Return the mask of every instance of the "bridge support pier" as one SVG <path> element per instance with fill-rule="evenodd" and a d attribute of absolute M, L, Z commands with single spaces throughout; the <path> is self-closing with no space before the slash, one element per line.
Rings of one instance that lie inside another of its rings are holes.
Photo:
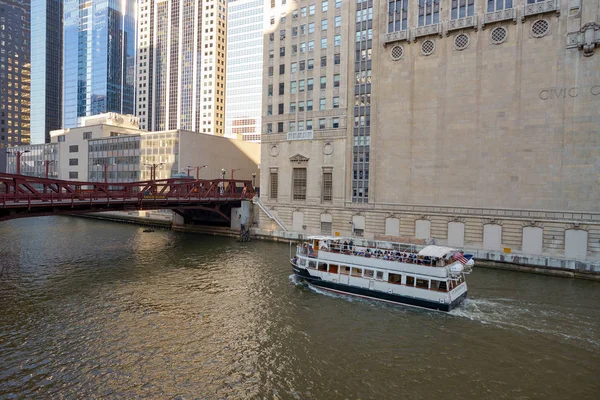
<path fill-rule="evenodd" d="M 184 227 L 185 223 L 184 218 L 183 216 L 175 212 L 173 213 L 172 222 L 172 226 L 175 227 Z"/>

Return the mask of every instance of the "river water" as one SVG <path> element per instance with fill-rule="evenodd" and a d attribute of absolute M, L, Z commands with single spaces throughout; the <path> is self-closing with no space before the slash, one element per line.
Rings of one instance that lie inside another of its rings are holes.
<path fill-rule="evenodd" d="M 239 243 L 232 239 L 159 230 L 147 234 L 137 226 L 65 217 L 46 217 L 0 222 L 0 398 L 191 398 L 372 399 L 456 399 L 597 399 L 600 388 L 600 283 L 478 268 L 468 279 L 470 297 L 462 307 L 447 314 L 316 292 L 293 281 L 289 264 L 290 245 L 259 241 Z"/>

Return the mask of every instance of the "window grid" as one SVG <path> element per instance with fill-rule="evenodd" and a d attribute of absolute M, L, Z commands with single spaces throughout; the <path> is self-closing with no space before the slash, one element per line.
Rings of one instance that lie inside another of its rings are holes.
<path fill-rule="evenodd" d="M 278 173 L 270 173 L 270 196 L 269 194 L 270 199 L 277 199 L 278 195 Z"/>
<path fill-rule="evenodd" d="M 306 200 L 306 195 L 307 173 L 306 168 L 293 168 L 292 182 L 293 184 L 293 200 Z"/>
<path fill-rule="evenodd" d="M 322 201 L 324 202 L 328 202 L 332 201 L 332 175 L 334 175 L 330 172 L 324 172 L 323 175 L 322 182 L 323 180 L 322 189 Z"/>

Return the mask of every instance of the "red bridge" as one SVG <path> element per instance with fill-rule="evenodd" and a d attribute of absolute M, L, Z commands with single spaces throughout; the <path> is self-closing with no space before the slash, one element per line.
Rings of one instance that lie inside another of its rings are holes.
<path fill-rule="evenodd" d="M 199 180 L 180 178 L 151 181 L 120 183 L 81 182 L 39 178 L 21 175 L 0 173 L 0 221 L 16 218 L 49 215 L 83 213 L 113 210 L 172 209 L 180 213 L 187 209 L 201 210 L 220 215 L 223 220 L 230 221 L 228 209 L 244 200 L 250 200 L 255 194 L 251 181 L 219 179 L 209 180 Z"/>

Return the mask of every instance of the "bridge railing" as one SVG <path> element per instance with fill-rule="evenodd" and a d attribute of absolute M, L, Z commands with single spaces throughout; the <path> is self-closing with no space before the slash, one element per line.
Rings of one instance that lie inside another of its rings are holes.
<path fill-rule="evenodd" d="M 251 199 L 255 194 L 251 180 L 235 180 L 221 179 L 205 180 L 183 179 L 179 178 L 151 181 L 129 182 L 95 182 L 69 181 L 48 179 L 10 174 L 0 174 L 0 207 L 29 207 L 53 205 L 80 204 L 86 202 L 92 204 L 118 202 L 130 203 L 135 202 L 139 204 L 153 202 L 174 203 L 211 201 L 218 200 L 225 201 L 229 199 Z"/>

